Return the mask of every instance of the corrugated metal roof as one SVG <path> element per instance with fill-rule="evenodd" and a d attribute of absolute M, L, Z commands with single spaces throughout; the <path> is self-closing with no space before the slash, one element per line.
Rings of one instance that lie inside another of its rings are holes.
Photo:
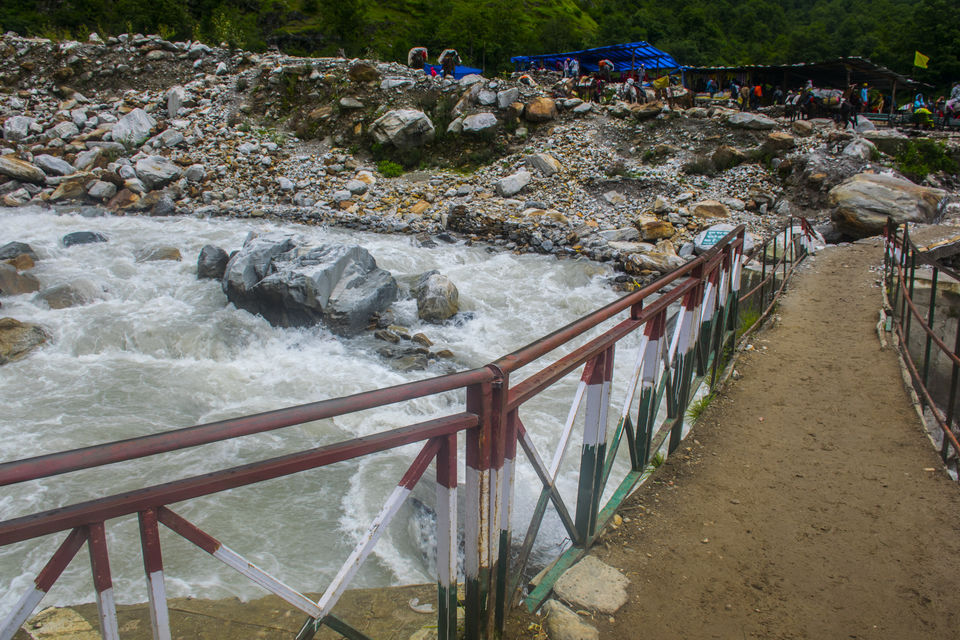
<path fill-rule="evenodd" d="M 679 69 L 683 68 L 667 53 L 654 47 L 645 41 L 640 41 L 561 53 L 530 56 L 515 56 L 510 59 L 519 69 L 538 65 L 541 61 L 546 69 L 555 70 L 557 62 L 562 63 L 565 58 L 575 58 L 579 61 L 581 70 L 593 72 L 598 71 L 598 62 L 602 59 L 608 59 L 614 63 L 617 71 L 629 70 L 643 66 L 647 69 Z"/>
<path fill-rule="evenodd" d="M 712 67 L 687 67 L 686 72 L 693 76 L 705 74 L 721 73 L 746 74 L 786 74 L 790 77 L 788 84 L 803 83 L 807 78 L 816 81 L 819 77 L 827 81 L 833 86 L 841 86 L 845 83 L 848 70 L 852 82 L 866 82 L 878 87 L 892 85 L 894 81 L 903 86 L 918 86 L 920 83 L 862 57 L 843 57 L 832 60 L 817 62 L 805 62 L 792 64 L 770 65 L 751 65 Z"/>

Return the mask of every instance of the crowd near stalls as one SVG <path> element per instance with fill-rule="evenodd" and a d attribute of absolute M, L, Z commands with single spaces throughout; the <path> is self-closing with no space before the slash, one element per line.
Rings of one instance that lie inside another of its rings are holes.
<path fill-rule="evenodd" d="M 530 56 L 516 56 L 511 58 L 521 82 L 549 86 L 556 98 L 578 97 L 584 101 L 605 102 L 620 100 L 630 103 L 640 103 L 655 99 L 679 100 L 686 94 L 692 99 L 692 93 L 682 87 L 683 67 L 671 56 L 644 41 L 561 53 Z"/>

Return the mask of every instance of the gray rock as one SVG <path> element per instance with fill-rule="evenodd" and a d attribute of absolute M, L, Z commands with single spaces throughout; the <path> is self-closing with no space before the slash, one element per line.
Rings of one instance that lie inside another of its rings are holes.
<path fill-rule="evenodd" d="M 49 334 L 39 325 L 21 322 L 12 318 L 1 318 L 0 323 L 0 365 L 19 360 L 44 343 L 50 338 Z"/>
<path fill-rule="evenodd" d="M 217 66 L 215 70 L 215 76 L 221 76 L 228 74 L 228 65 L 224 62 L 220 62 Z"/>
<path fill-rule="evenodd" d="M 182 144 L 185 142 L 185 138 L 181 132 L 175 129 L 167 129 L 156 138 L 159 144 L 167 148 L 172 148 Z"/>
<path fill-rule="evenodd" d="M 253 153 L 258 152 L 260 148 L 258 144 L 250 142 L 246 142 L 241 144 L 237 147 L 237 151 L 242 154 L 247 155 Z"/>
<path fill-rule="evenodd" d="M 261 315 L 275 326 L 310 326 L 321 322 L 338 335 L 356 335 L 365 329 L 375 313 L 385 310 L 396 299 L 397 283 L 387 271 L 380 269 L 367 251 L 358 246 L 326 245 L 310 248 L 296 246 L 291 237 L 265 236 L 248 239 L 241 250 L 229 260 L 222 283 L 223 289 L 229 300 L 239 307 Z"/>
<path fill-rule="evenodd" d="M 897 130 L 877 130 L 865 132 L 863 137 L 871 142 L 882 152 L 888 155 L 894 156 L 904 150 L 910 140 L 909 137 Z"/>
<path fill-rule="evenodd" d="M 150 137 L 150 132 L 156 125 L 156 121 L 142 109 L 137 108 L 119 119 L 111 131 L 113 141 L 123 145 L 128 148 L 138 147 Z"/>
<path fill-rule="evenodd" d="M 34 163 L 44 171 L 47 175 L 63 176 L 73 174 L 77 170 L 69 163 L 60 158 L 46 154 L 42 154 L 34 157 Z"/>
<path fill-rule="evenodd" d="M 0 175 L 24 182 L 39 184 L 44 184 L 46 180 L 46 175 L 40 168 L 35 165 L 20 159 L 13 157 L 12 154 L 0 156 Z"/>
<path fill-rule="evenodd" d="M 484 80 L 482 76 L 477 74 L 469 74 L 459 79 L 459 85 L 463 88 L 471 87 L 472 86 L 483 81 Z"/>
<path fill-rule="evenodd" d="M 96 200 L 103 201 L 109 200 L 111 198 L 116 194 L 117 188 L 113 183 L 97 180 L 87 189 L 87 195 Z"/>
<path fill-rule="evenodd" d="M 498 195 L 502 197 L 510 197 L 520 192 L 523 188 L 527 186 L 531 180 L 531 174 L 527 171 L 523 170 L 499 180 L 495 183 L 495 189 Z"/>
<path fill-rule="evenodd" d="M 229 258 L 228 254 L 222 249 L 213 245 L 206 245 L 202 248 L 198 257 L 197 270 L 197 275 L 198 279 L 211 279 L 220 280 L 223 278 Z"/>
<path fill-rule="evenodd" d="M 562 599 L 576 607 L 613 615 L 627 600 L 626 588 L 629 584 L 629 579 L 614 568 L 609 566 L 592 556 L 588 555 L 564 573 L 557 581 L 553 591 Z"/>
<path fill-rule="evenodd" d="M 862 138 L 857 138 L 845 146 L 842 152 L 843 155 L 851 156 L 857 158 L 867 161 L 871 160 L 878 152 L 877 148 L 873 143 L 866 139 Z"/>
<path fill-rule="evenodd" d="M 380 85 L 381 90 L 400 89 L 410 88 L 416 85 L 414 80 L 408 78 L 392 77 L 388 77 L 383 79 Z"/>
<path fill-rule="evenodd" d="M 597 234 L 609 242 L 633 242 L 639 239 L 640 236 L 637 228 L 632 226 L 618 229 L 604 230 Z"/>
<path fill-rule="evenodd" d="M 573 108 L 572 112 L 577 115 L 584 115 L 591 112 L 593 109 L 593 104 L 591 103 L 585 102 Z"/>
<path fill-rule="evenodd" d="M 80 129 L 84 128 L 87 124 L 89 120 L 88 119 L 85 109 L 75 109 L 70 111 L 71 121 Z"/>
<path fill-rule="evenodd" d="M 551 599 L 546 602 L 542 608 L 547 635 L 550 640 L 600 640 L 599 630 L 585 622 L 572 610 L 555 600 Z"/>
<path fill-rule="evenodd" d="M 767 130 L 777 128 L 777 122 L 769 117 L 748 112 L 739 112 L 731 115 L 727 118 L 727 122 L 730 126 L 749 129 L 760 130 Z"/>
<path fill-rule="evenodd" d="M 481 90 L 478 95 L 477 99 L 480 105 L 489 106 L 494 105 L 497 101 L 497 95 L 495 92 L 487 90 Z"/>
<path fill-rule="evenodd" d="M 79 134 L 79 130 L 76 124 L 71 121 L 66 122 L 61 122 L 54 126 L 52 129 L 53 134 L 58 138 L 66 140 L 72 139 Z"/>
<path fill-rule="evenodd" d="M 519 101 L 519 88 L 513 87 L 497 93 L 497 106 L 501 109 L 505 109 L 515 102 Z"/>
<path fill-rule="evenodd" d="M 347 96 L 340 99 L 339 103 L 341 108 L 348 110 L 363 109 L 365 105 L 359 100 L 355 98 Z"/>
<path fill-rule="evenodd" d="M 13 241 L 15 242 L 10 242 L 0 247 L 0 261 L 10 260 L 21 255 L 28 255 L 34 262 L 38 259 L 36 254 L 29 244 Z"/>
<path fill-rule="evenodd" d="M 60 309 L 84 305 L 105 297 L 104 289 L 90 279 L 80 278 L 69 283 L 57 285 L 40 290 L 33 299 L 42 302 L 52 309 Z"/>
<path fill-rule="evenodd" d="M 195 183 L 201 182 L 204 178 L 206 174 L 206 167 L 202 164 L 194 164 L 185 169 L 184 175 L 188 181 Z"/>
<path fill-rule="evenodd" d="M 442 323 L 457 313 L 459 309 L 459 293 L 457 288 L 449 278 L 434 270 L 425 273 L 420 276 L 414 289 L 414 294 L 417 300 L 418 317 L 430 323 Z"/>
<path fill-rule="evenodd" d="M 355 180 L 350 180 L 346 183 L 345 187 L 351 194 L 356 195 L 361 195 L 365 193 L 368 189 L 368 185 L 364 181 L 353 179 Z"/>
<path fill-rule="evenodd" d="M 354 196 L 350 191 L 346 190 L 338 190 L 333 193 L 332 198 L 335 203 L 338 203 L 349 200 Z"/>
<path fill-rule="evenodd" d="M 859 174 L 830 189 L 829 202 L 834 208 L 831 218 L 837 230 L 847 235 L 859 238 L 880 234 L 889 217 L 897 224 L 908 222 L 930 223 L 936 221 L 947 198 L 947 193 L 942 190 L 919 186 L 907 180 L 889 175 Z"/>
<path fill-rule="evenodd" d="M 28 137 L 31 132 L 31 125 L 36 123 L 36 119 L 25 116 L 14 116 L 9 118 L 4 122 L 3 129 L 3 139 L 11 141 L 20 141 Z"/>
<path fill-rule="evenodd" d="M 166 97 L 167 103 L 167 112 L 168 118 L 176 118 L 179 114 L 184 101 L 186 98 L 186 91 L 181 85 L 176 85 L 167 91 Z"/>
<path fill-rule="evenodd" d="M 498 125 L 497 117 L 490 113 L 477 113 L 464 118 L 463 123 L 463 132 L 469 134 L 480 134 L 495 130 Z"/>
<path fill-rule="evenodd" d="M 165 157 L 159 156 L 150 156 L 137 161 L 135 167 L 137 176 L 150 191 L 161 187 L 180 177 L 181 171 L 177 165 Z"/>
<path fill-rule="evenodd" d="M 289 179 L 285 177 L 278 177 L 277 180 L 277 184 L 281 191 L 286 192 L 292 192 L 295 188 L 295 184 Z"/>
<path fill-rule="evenodd" d="M 155 217 L 168 216 L 173 216 L 176 212 L 176 208 L 172 199 L 168 195 L 164 195 L 159 198 L 150 211 L 150 215 Z"/>
<path fill-rule="evenodd" d="M 70 247 L 76 245 L 105 242 L 109 241 L 107 237 L 97 232 L 84 231 L 70 233 L 64 236 L 61 240 L 64 247 Z"/>
<path fill-rule="evenodd" d="M 381 144 L 391 144 L 400 149 L 406 149 L 422 146 L 432 141 L 436 135 L 433 123 L 425 113 L 417 110 L 403 109 L 405 110 L 391 110 L 376 120 L 371 126 L 370 131 L 376 141 Z"/>

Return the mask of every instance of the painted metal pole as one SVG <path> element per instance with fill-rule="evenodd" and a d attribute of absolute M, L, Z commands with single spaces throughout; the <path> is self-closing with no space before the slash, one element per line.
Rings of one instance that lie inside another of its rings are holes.
<path fill-rule="evenodd" d="M 11 613 L 0 627 L 0 640 L 11 640 L 20 628 L 33 612 L 74 557 L 87 539 L 87 531 L 85 527 L 79 527 L 72 530 L 34 580 L 34 587 L 26 592 L 21 598 Z"/>
<path fill-rule="evenodd" d="M 438 452 L 436 465 L 437 489 L 437 556 L 436 560 L 438 593 L 438 640 L 457 640 L 457 550 L 458 546 L 457 529 L 457 436 L 452 434 L 444 438 Z"/>
<path fill-rule="evenodd" d="M 88 525 L 88 546 L 94 585 L 97 595 L 98 614 L 101 634 L 104 640 L 119 640 L 119 632 L 113 588 L 103 522 Z"/>
<path fill-rule="evenodd" d="M 500 508 L 499 547 L 496 577 L 496 603 L 494 627 L 497 637 L 501 636 L 504 630 L 506 614 L 512 605 L 509 587 L 512 507 L 517 449 L 519 418 L 517 409 L 506 415 L 505 429 L 500 438 L 504 443 L 501 489 L 498 501 Z"/>
<path fill-rule="evenodd" d="M 953 430 L 954 415 L 958 386 L 958 381 L 960 381 L 960 367 L 954 362 L 952 366 L 950 389 L 946 414 L 946 421 L 947 428 Z M 960 356 L 960 320 L 958 318 L 956 331 L 954 353 L 956 356 Z M 945 463 L 949 452 L 949 441 L 944 437 L 941 449 L 941 456 Z M 960 454 L 960 452 L 955 453 Z"/>
<path fill-rule="evenodd" d="M 170 640 L 171 634 L 164 579 L 160 541 L 159 537 L 157 513 L 153 508 L 139 513 L 139 522 L 142 552 L 147 583 L 152 630 L 154 640 Z"/>
<path fill-rule="evenodd" d="M 613 350 L 612 347 L 595 358 L 595 365 L 590 372 L 590 377 L 583 380 L 587 385 L 587 397 L 576 512 L 576 528 L 588 547 L 596 532 L 597 516 L 599 509 L 602 475 L 606 449 L 607 419 L 612 376 Z"/>
<path fill-rule="evenodd" d="M 490 574 L 491 499 L 490 495 L 493 421 L 492 384 L 486 383 L 469 387 L 467 393 L 467 411 L 478 416 L 479 426 L 466 432 L 466 499 L 464 572 L 465 576 L 465 619 L 467 640 L 481 640 L 488 637 L 487 617 Z"/>
<path fill-rule="evenodd" d="M 939 268 L 935 267 L 933 268 L 927 321 L 927 325 L 932 333 L 934 327 L 934 323 L 936 299 L 938 282 Z M 922 378 L 924 386 L 927 386 L 930 362 L 931 358 L 932 334 L 927 332 Z"/>
<path fill-rule="evenodd" d="M 665 321 L 666 313 L 665 311 L 648 321 L 645 330 L 646 347 L 643 356 L 641 388 L 637 414 L 636 440 L 638 450 L 636 456 L 640 465 L 640 470 L 645 469 L 651 454 L 650 449 L 652 437 L 655 427 L 655 419 L 658 409 L 655 399 L 660 378 L 662 345 L 663 336 L 665 331 Z"/>

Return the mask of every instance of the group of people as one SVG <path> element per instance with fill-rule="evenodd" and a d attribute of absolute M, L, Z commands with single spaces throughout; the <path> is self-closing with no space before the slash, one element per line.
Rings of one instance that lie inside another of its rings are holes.
<path fill-rule="evenodd" d="M 412 47 L 408 53 L 408 67 L 416 69 L 423 69 L 425 73 L 435 77 L 438 75 L 437 69 L 432 65 L 427 70 L 428 56 L 428 50 L 424 47 Z M 438 57 L 438 64 L 441 69 L 440 73 L 444 78 L 455 75 L 456 66 L 463 63 L 458 53 L 455 49 L 445 49 Z"/>
<path fill-rule="evenodd" d="M 932 128 L 936 118 L 941 120 L 954 119 L 960 119 L 960 82 L 953 82 L 949 98 L 942 95 L 931 103 L 920 93 L 916 94 L 912 102 L 904 106 L 904 110 L 910 111 L 914 116 L 914 121 L 917 126 Z"/>

